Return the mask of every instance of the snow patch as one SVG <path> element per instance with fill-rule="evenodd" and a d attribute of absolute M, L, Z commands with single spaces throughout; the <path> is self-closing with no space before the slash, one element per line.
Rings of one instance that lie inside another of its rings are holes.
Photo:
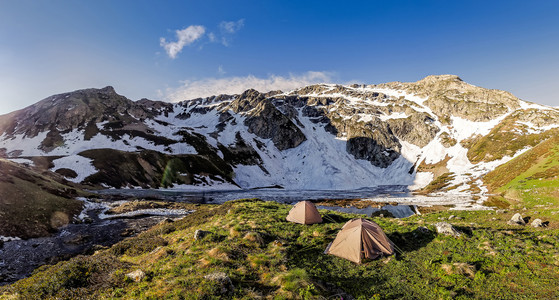
<path fill-rule="evenodd" d="M 266 173 L 259 166 L 249 165 L 236 165 L 235 170 L 235 181 L 243 188 L 250 188 L 267 186 L 280 185 L 287 189 L 318 189 L 323 190 L 354 189 L 384 185 L 402 185 L 413 184 L 413 175 L 408 173 L 413 163 L 403 157 L 398 158 L 389 167 L 384 169 L 372 165 L 369 161 L 357 159 L 346 151 L 347 143 L 345 139 L 338 138 L 325 130 L 323 126 L 313 123 L 307 118 L 303 117 L 299 110 L 299 119 L 303 125 L 301 129 L 308 139 L 297 147 L 281 151 L 277 150 L 271 140 L 264 140 L 265 148 L 264 152 L 252 142 L 255 136 L 242 130 L 241 134 L 247 143 L 251 143 L 262 159 Z"/>
<path fill-rule="evenodd" d="M 4 242 L 15 241 L 21 240 L 21 238 L 17 237 L 10 237 L 4 236 L 0 236 L 0 241 Z"/>
<path fill-rule="evenodd" d="M 176 209 L 171 209 L 161 208 L 159 209 L 141 209 L 124 213 L 118 214 L 107 214 L 104 212 L 99 214 L 99 218 L 102 219 L 128 218 L 133 217 L 146 215 L 159 216 L 181 216 L 189 214 L 195 211 L 194 210 Z"/>
<path fill-rule="evenodd" d="M 81 200 L 84 204 L 82 211 L 77 217 L 77 219 L 83 221 L 87 216 L 88 218 L 88 213 L 93 210 L 101 210 L 105 211 L 109 209 L 109 207 L 106 203 L 98 202 L 93 202 L 86 198 L 82 197 L 77 197 L 76 200 Z"/>
<path fill-rule="evenodd" d="M 459 117 L 451 116 L 452 123 L 452 127 L 451 132 L 452 136 L 460 142 L 472 136 L 478 134 L 484 136 L 488 134 L 491 130 L 510 114 L 505 114 L 497 118 L 487 122 L 478 122 L 470 121 Z"/>
<path fill-rule="evenodd" d="M 83 181 L 85 178 L 98 172 L 98 171 L 93 165 L 91 159 L 83 157 L 79 155 L 70 155 L 57 159 L 53 160 L 54 167 L 50 171 L 55 171 L 62 168 L 65 168 L 73 170 L 77 173 L 77 177 L 73 178 L 66 178 L 67 180 L 78 183 Z"/>
<path fill-rule="evenodd" d="M 19 134 L 9 137 L 3 134 L 0 139 L 0 148 L 6 148 L 6 152 L 12 157 L 15 157 L 9 154 L 11 152 L 20 150 L 22 152 L 17 156 L 41 156 L 46 154 L 41 150 L 37 148 L 41 143 L 47 136 L 47 131 L 44 132 L 40 132 L 37 136 L 33 137 L 27 137 L 23 134 Z"/>
<path fill-rule="evenodd" d="M 544 132 L 555 128 L 559 128 L 559 123 L 555 124 L 551 124 L 546 126 L 539 126 L 534 124 L 530 122 L 518 121 L 515 123 L 526 126 L 529 134 L 536 134 Z"/>
<path fill-rule="evenodd" d="M 408 117 L 405 113 L 401 112 L 395 112 L 389 115 L 380 115 L 379 117 L 382 121 L 386 121 L 390 119 L 403 119 Z"/>
<path fill-rule="evenodd" d="M 26 165 L 35 166 L 34 162 L 32 160 L 23 158 L 10 158 L 6 159 L 16 163 Z"/>
<path fill-rule="evenodd" d="M 428 196 L 420 195 L 416 195 L 409 197 L 392 197 L 388 198 L 383 196 L 363 199 L 363 201 L 382 202 L 380 203 L 392 202 L 396 202 L 400 205 L 434 206 L 446 205 L 447 206 L 453 206 L 451 210 L 487 210 L 492 208 L 486 207 L 475 201 L 469 195 L 465 195 L 445 193 L 441 195 L 434 195 Z"/>
<path fill-rule="evenodd" d="M 226 182 L 224 183 L 216 183 L 208 185 L 198 185 L 178 184 L 174 184 L 173 187 L 164 188 L 160 188 L 157 190 L 166 191 L 201 191 L 199 192 L 208 191 L 231 190 L 240 190 L 239 186 Z"/>
<path fill-rule="evenodd" d="M 518 102 L 521 108 L 525 110 L 528 109 L 549 110 L 555 110 L 555 108 L 538 104 L 529 102 L 523 100 L 519 100 Z"/>

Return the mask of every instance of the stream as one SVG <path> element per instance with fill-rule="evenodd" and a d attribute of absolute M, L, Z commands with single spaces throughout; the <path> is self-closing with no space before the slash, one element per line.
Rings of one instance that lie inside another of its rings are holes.
<path fill-rule="evenodd" d="M 0 286 L 11 283 L 28 276 L 38 267 L 45 264 L 54 264 L 62 260 L 66 260 L 76 255 L 81 254 L 93 253 L 94 251 L 108 247 L 126 238 L 144 231 L 168 218 L 178 218 L 189 212 L 178 214 L 153 215 L 148 212 L 139 215 L 125 214 L 118 216 L 106 217 L 103 212 L 107 209 L 108 205 L 103 208 L 87 209 L 87 204 L 85 209 L 81 216 L 85 222 L 74 224 L 69 224 L 61 229 L 55 235 L 48 237 L 35 238 L 24 240 L 13 240 L 4 242 L 0 247 Z"/>

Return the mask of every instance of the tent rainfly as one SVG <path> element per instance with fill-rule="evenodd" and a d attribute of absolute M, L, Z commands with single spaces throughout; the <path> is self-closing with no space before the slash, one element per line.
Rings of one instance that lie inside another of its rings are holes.
<path fill-rule="evenodd" d="M 356 263 L 361 264 L 363 258 L 374 259 L 382 255 L 390 255 L 394 254 L 394 249 L 393 244 L 388 238 L 378 224 L 374 222 L 360 218 L 349 220 L 337 235 L 333 242 L 329 245 L 325 251 L 326 254 L 330 254 L 347 259 Z"/>
<path fill-rule="evenodd" d="M 285 220 L 296 223 L 305 224 L 310 224 L 321 223 L 322 219 L 316 207 L 312 202 L 308 201 L 299 201 L 291 210 Z"/>

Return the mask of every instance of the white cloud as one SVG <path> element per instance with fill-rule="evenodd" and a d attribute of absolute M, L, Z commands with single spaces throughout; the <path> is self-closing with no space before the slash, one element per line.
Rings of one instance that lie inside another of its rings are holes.
<path fill-rule="evenodd" d="M 211 31 L 208 35 L 208 37 L 210 41 L 211 42 L 215 42 L 217 39 L 216 35 L 212 32 Z"/>
<path fill-rule="evenodd" d="M 218 73 L 219 75 L 223 75 L 226 74 L 226 71 L 224 70 L 222 65 L 219 65 L 218 69 Z"/>
<path fill-rule="evenodd" d="M 233 34 L 237 32 L 239 30 L 244 26 L 244 19 L 241 19 L 237 21 L 224 22 L 226 21 L 221 22 L 220 25 L 221 30 L 226 33 Z"/>
<path fill-rule="evenodd" d="M 192 25 L 188 27 L 181 30 L 176 30 L 177 42 L 167 42 L 165 38 L 160 38 L 160 44 L 166 51 L 170 58 L 175 59 L 178 53 L 180 53 L 183 48 L 184 47 L 191 44 L 202 37 L 205 32 L 205 27 L 198 25 Z"/>
<path fill-rule="evenodd" d="M 271 75 L 267 78 L 260 78 L 250 75 L 243 77 L 213 78 L 191 81 L 184 81 L 181 87 L 175 88 L 168 88 L 166 92 L 166 99 L 172 102 L 193 99 L 200 97 L 205 97 L 222 94 L 239 94 L 248 89 L 252 88 L 262 92 L 266 92 L 276 90 L 289 91 L 301 87 L 312 84 L 330 82 L 332 77 L 330 72 L 322 72 L 310 71 L 300 75 L 295 75 L 291 74 L 287 77 Z"/>
<path fill-rule="evenodd" d="M 221 36 L 221 42 L 224 46 L 228 47 L 232 39 L 232 36 L 241 29 L 244 25 L 244 19 L 241 19 L 237 21 L 230 21 L 228 22 L 224 21 L 220 23 L 219 28 L 220 26 Z M 216 39 L 211 40 L 215 42 Z"/>

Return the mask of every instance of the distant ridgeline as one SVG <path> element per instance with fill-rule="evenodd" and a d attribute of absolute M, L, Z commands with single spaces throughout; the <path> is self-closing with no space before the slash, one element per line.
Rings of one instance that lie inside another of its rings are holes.
<path fill-rule="evenodd" d="M 473 86 L 452 75 L 428 76 L 414 83 L 395 82 L 376 85 L 344 85 L 323 84 L 308 86 L 289 92 L 276 91 L 263 93 L 250 89 L 239 95 L 221 95 L 172 103 L 147 100 L 132 101 L 116 93 L 112 87 L 81 90 L 52 96 L 24 109 L 0 117 L 0 156 L 41 169 L 54 171 L 69 181 L 93 188 L 113 187 L 172 188 L 228 188 L 232 189 L 277 186 L 289 189 L 352 189 L 382 185 L 405 185 L 422 193 L 443 192 L 470 195 L 482 202 L 489 190 L 482 176 L 559 133 L 559 110 L 523 101 L 507 92 Z M 492 179 L 488 187 L 494 192 L 514 178 L 501 181 Z M 548 150 L 556 149 L 557 141 L 553 139 Z"/>

